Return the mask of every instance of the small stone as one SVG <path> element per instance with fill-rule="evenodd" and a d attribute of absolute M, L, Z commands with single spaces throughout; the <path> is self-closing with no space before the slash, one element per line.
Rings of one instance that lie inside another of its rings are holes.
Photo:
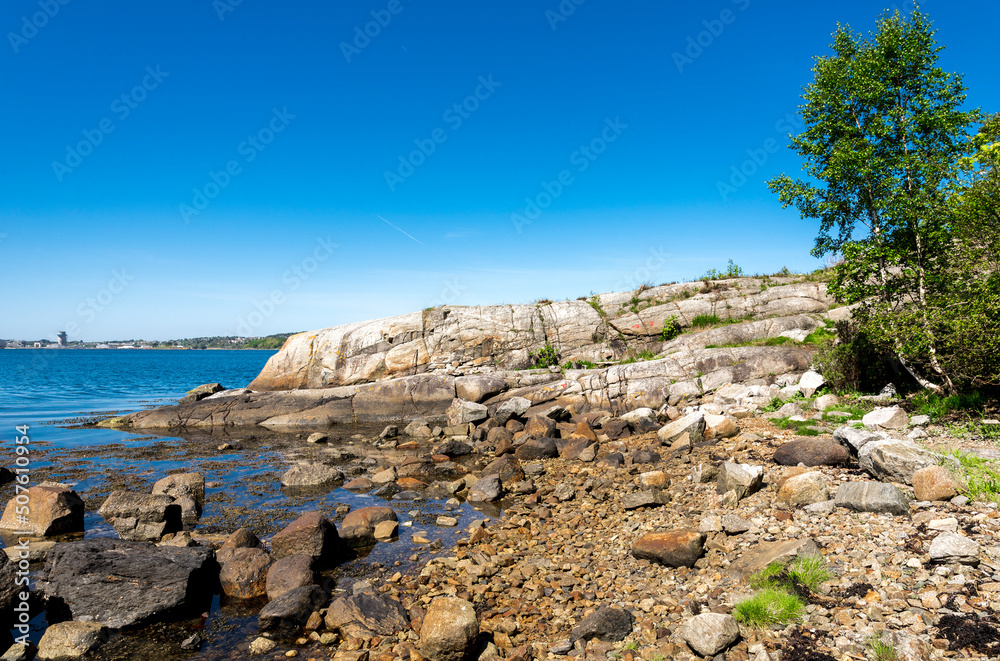
<path fill-rule="evenodd" d="M 954 498 L 958 493 L 958 486 L 949 471 L 942 466 L 929 466 L 918 470 L 913 473 L 912 483 L 916 500 L 921 501 L 945 501 Z"/>
<path fill-rule="evenodd" d="M 932 562 L 945 563 L 951 563 L 955 562 L 963 564 L 975 565 L 979 563 L 979 545 L 974 541 L 957 533 L 946 532 L 937 536 L 932 542 L 929 549 L 929 555 Z"/>
<path fill-rule="evenodd" d="M 570 637 L 570 643 L 580 640 L 587 641 L 594 638 L 607 642 L 618 642 L 627 637 L 632 631 L 634 624 L 634 618 L 630 612 L 619 608 L 607 607 L 601 607 L 589 614 L 572 629 Z"/>
<path fill-rule="evenodd" d="M 636 540 L 631 549 L 632 555 L 639 559 L 645 559 L 669 566 L 676 567 L 691 567 L 701 555 L 706 537 L 703 533 L 690 530 L 675 530 L 677 531 L 648 533 Z"/>
<path fill-rule="evenodd" d="M 465 600 L 452 597 L 436 597 L 429 606 L 420 629 L 421 653 L 432 661 L 461 661 L 467 657 L 479 633 L 479 626 L 473 604 Z"/>
<path fill-rule="evenodd" d="M 897 405 L 891 407 L 879 408 L 874 410 L 863 416 L 862 423 L 869 428 L 877 428 L 897 430 L 904 429 L 909 425 L 909 417 L 907 413 Z"/>
<path fill-rule="evenodd" d="M 641 491 L 628 493 L 622 499 L 622 508 L 625 510 L 632 510 L 644 507 L 652 507 L 666 505 L 669 501 L 669 493 L 655 489 Z"/>
<path fill-rule="evenodd" d="M 328 435 L 320 432 L 316 432 L 309 435 L 307 439 L 307 443 L 315 444 L 326 443 L 329 439 Z"/>
<path fill-rule="evenodd" d="M 249 653 L 254 656 L 259 656 L 267 654 L 274 650 L 277 645 L 274 641 L 264 637 L 258 637 L 252 641 L 249 647 Z"/>
<path fill-rule="evenodd" d="M 378 540 L 388 540 L 396 537 L 398 533 L 398 529 L 399 525 L 397 521 L 384 521 L 377 523 L 374 529 L 374 537 Z"/>
<path fill-rule="evenodd" d="M 822 474 L 815 471 L 791 477 L 783 482 L 777 495 L 777 501 L 786 506 L 792 507 L 825 502 L 829 500 L 829 490 Z"/>
<path fill-rule="evenodd" d="M 102 624 L 94 622 L 68 621 L 50 625 L 46 630 L 39 643 L 38 653 L 36 658 L 43 661 L 61 661 L 80 658 L 101 645 L 106 639 L 106 629 Z"/>
<path fill-rule="evenodd" d="M 436 525 L 443 527 L 454 527 L 458 525 L 458 519 L 453 517 L 445 516 L 439 516 L 436 520 Z"/>
<path fill-rule="evenodd" d="M 688 619 L 681 627 L 681 636 L 685 641 L 695 652 L 704 657 L 713 657 L 730 647 L 739 637 L 739 626 L 734 618 L 730 615 L 715 613 L 704 613 Z"/>

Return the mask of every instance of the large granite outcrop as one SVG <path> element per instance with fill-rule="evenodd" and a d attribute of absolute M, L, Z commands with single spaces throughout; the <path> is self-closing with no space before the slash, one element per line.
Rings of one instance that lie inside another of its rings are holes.
<path fill-rule="evenodd" d="M 794 342 L 777 346 L 747 346 L 754 340 L 784 336 L 800 340 L 820 325 L 832 302 L 823 283 L 765 284 L 760 279 L 742 278 L 713 284 L 689 283 L 656 287 L 639 293 L 607 294 L 584 300 L 509 306 L 435 308 L 410 315 L 346 325 L 292 336 L 246 389 L 219 392 L 197 401 L 140 412 L 105 423 L 140 429 L 212 428 L 260 425 L 276 431 L 324 430 L 334 424 L 394 422 L 417 419 L 446 424 L 448 409 L 456 398 L 492 407 L 519 396 L 534 406 L 551 402 L 581 411 L 596 408 L 620 413 L 642 407 L 659 408 L 673 397 L 700 395 L 731 383 L 772 381 L 778 376 L 807 370 L 812 350 Z M 591 369 L 526 369 L 533 353 L 548 345 L 557 350 L 561 364 L 585 361 L 599 365 Z M 732 323 L 663 340 L 664 322 L 672 318 L 688 328 L 698 315 L 712 315 Z M 622 364 L 622 358 L 649 350 L 659 358 Z"/>

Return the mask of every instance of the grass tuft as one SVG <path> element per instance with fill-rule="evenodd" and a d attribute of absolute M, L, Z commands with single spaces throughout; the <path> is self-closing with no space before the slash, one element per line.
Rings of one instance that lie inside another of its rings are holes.
<path fill-rule="evenodd" d="M 1000 503 L 1000 473 L 995 462 L 983 458 L 976 455 L 958 450 L 946 450 L 942 453 L 954 457 L 959 461 L 960 468 L 956 476 L 958 481 L 965 485 L 964 491 L 966 496 L 975 501 Z"/>
<path fill-rule="evenodd" d="M 804 608 L 804 603 L 796 596 L 780 589 L 766 588 L 761 590 L 748 599 L 737 604 L 734 610 L 733 616 L 746 626 L 758 628 L 787 623 L 797 619 Z"/>
<path fill-rule="evenodd" d="M 882 638 L 880 634 L 867 639 L 866 646 L 870 658 L 874 661 L 898 661 L 899 657 L 897 652 L 893 646 Z"/>

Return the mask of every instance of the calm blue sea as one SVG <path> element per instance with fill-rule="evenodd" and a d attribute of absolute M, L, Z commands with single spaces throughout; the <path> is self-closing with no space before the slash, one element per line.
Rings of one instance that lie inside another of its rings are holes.
<path fill-rule="evenodd" d="M 243 387 L 255 378 L 274 351 L 241 350 L 124 350 L 27 349 L 23 350 L 0 350 L 0 439 L 12 438 L 14 425 L 33 425 L 33 440 L 47 441 L 54 447 L 104 442 L 111 437 L 100 430 L 69 430 L 51 425 L 39 425 L 80 417 L 93 416 L 95 412 L 128 411 L 173 403 L 189 389 L 206 382 L 219 382 L 227 388 Z"/>

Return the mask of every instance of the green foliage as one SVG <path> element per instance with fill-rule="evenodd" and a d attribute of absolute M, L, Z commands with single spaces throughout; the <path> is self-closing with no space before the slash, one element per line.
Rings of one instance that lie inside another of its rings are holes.
<path fill-rule="evenodd" d="M 595 295 L 585 301 L 598 313 L 601 319 L 606 319 L 607 315 L 600 303 L 599 297 Z"/>
<path fill-rule="evenodd" d="M 804 588 L 811 592 L 816 592 L 821 584 L 829 580 L 833 576 L 826 568 L 824 559 L 820 556 L 805 556 L 795 558 L 791 563 L 787 564 L 776 562 L 770 564 L 762 570 L 749 577 L 748 581 L 752 588 L 757 589 L 773 588 L 793 592 L 800 588 Z"/>
<path fill-rule="evenodd" d="M 701 328 L 719 324 L 721 323 L 720 318 L 714 314 L 708 315 L 698 315 L 693 318 L 690 324 L 691 328 Z"/>
<path fill-rule="evenodd" d="M 290 334 L 283 334 L 281 335 L 274 335 L 258 338 L 251 339 L 245 342 L 241 348 L 252 349 L 266 349 L 273 350 L 280 349 L 283 345 L 285 341 Z"/>
<path fill-rule="evenodd" d="M 834 392 L 878 392 L 885 384 L 899 379 L 892 368 L 890 350 L 883 345 L 872 341 L 868 335 L 858 325 L 845 321 L 836 323 L 837 341 L 827 340 L 821 344 L 814 358 L 814 364 Z"/>
<path fill-rule="evenodd" d="M 736 264 L 732 259 L 728 259 L 727 268 L 723 271 L 718 271 L 713 268 L 710 269 L 699 279 L 704 280 L 718 280 L 742 277 L 746 274 L 741 267 Z"/>
<path fill-rule="evenodd" d="M 819 346 L 823 346 L 834 341 L 836 338 L 836 331 L 824 326 L 816 329 L 807 336 L 803 341 L 804 344 Z"/>
<path fill-rule="evenodd" d="M 598 367 L 595 363 L 585 360 L 577 360 L 575 361 L 567 361 L 562 367 L 567 370 L 574 369 L 594 369 Z"/>
<path fill-rule="evenodd" d="M 734 610 L 733 615 L 737 620 L 749 627 L 757 628 L 771 626 L 777 624 L 785 624 L 797 619 L 804 608 L 804 604 L 798 597 L 780 589 L 766 588 L 756 593 L 751 597 L 737 604 Z"/>
<path fill-rule="evenodd" d="M 868 639 L 866 646 L 869 656 L 872 661 L 898 661 L 899 657 L 897 652 L 893 646 L 882 638 L 880 633 Z"/>
<path fill-rule="evenodd" d="M 801 112 L 806 129 L 792 140 L 792 149 L 803 158 L 807 181 L 782 175 L 768 182 L 784 206 L 795 206 L 803 217 L 821 221 L 813 255 L 842 254 L 843 262 L 836 267 L 828 290 L 841 302 L 857 305 L 853 315 L 860 331 L 875 345 L 893 351 L 924 385 L 951 391 L 970 385 L 1000 382 L 1000 276 L 994 267 L 1000 236 L 996 215 L 996 159 L 990 147 L 971 168 L 969 181 L 960 181 L 959 167 L 976 146 L 969 133 L 980 112 L 962 110 L 966 92 L 960 75 L 947 73 L 936 65 L 940 51 L 929 18 L 915 9 L 907 18 L 896 12 L 879 19 L 876 33 L 866 38 L 843 26 L 834 34 L 833 55 L 817 58 L 814 82 L 806 88 Z M 997 131 L 990 130 L 981 142 L 989 144 Z"/>
<path fill-rule="evenodd" d="M 952 456 L 958 460 L 960 468 L 957 472 L 956 478 L 964 485 L 964 493 L 972 500 L 976 501 L 1000 503 L 1000 473 L 997 469 L 996 463 L 973 454 L 958 450 L 945 450 L 944 454 Z"/>
<path fill-rule="evenodd" d="M 777 337 L 762 338 L 741 342 L 729 343 L 717 345 L 706 345 L 705 348 L 729 348 L 753 346 L 779 346 L 791 343 L 796 344 L 793 339 L 782 336 Z"/>
<path fill-rule="evenodd" d="M 551 344 L 547 344 L 536 352 L 529 352 L 529 357 L 532 363 L 531 369 L 544 368 L 559 365 L 559 356 Z"/>
<path fill-rule="evenodd" d="M 812 427 L 816 426 L 816 422 L 812 420 L 795 421 L 787 418 L 780 418 L 770 421 L 777 427 L 794 431 L 798 436 L 818 436 L 820 432 Z"/>
<path fill-rule="evenodd" d="M 956 395 L 944 396 L 926 390 L 916 393 L 910 400 L 910 404 L 914 413 L 930 416 L 932 420 L 937 420 L 955 412 L 981 412 L 985 404 L 985 398 L 980 391 L 973 391 Z"/>
<path fill-rule="evenodd" d="M 664 320 L 663 327 L 661 331 L 661 337 L 664 342 L 666 342 L 674 339 L 681 334 L 682 329 L 678 321 L 677 317 L 672 315 Z"/>

